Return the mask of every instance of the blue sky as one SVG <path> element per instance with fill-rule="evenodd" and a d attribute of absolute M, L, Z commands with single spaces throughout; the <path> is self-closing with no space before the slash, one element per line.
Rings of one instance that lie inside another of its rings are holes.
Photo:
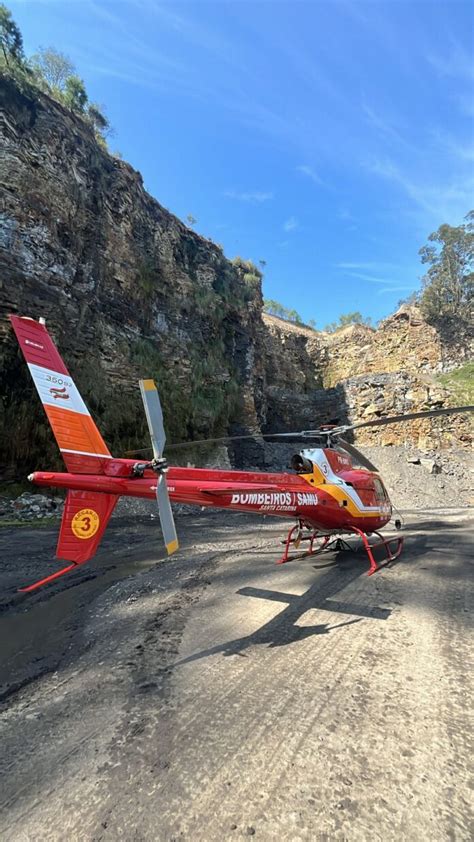
<path fill-rule="evenodd" d="M 417 251 L 440 223 L 458 224 L 473 205 L 474 181 L 473 25 L 474 5 L 456 0 L 381 0 L 267 1 L 239 0 L 164 2 L 156 0 L 6 0 L 22 31 L 27 55 L 40 46 L 52 45 L 71 56 L 85 82 L 91 99 L 104 104 L 115 132 L 110 145 L 142 173 L 147 190 L 177 216 L 194 215 L 197 231 L 223 245 L 226 255 L 266 260 L 264 295 L 300 312 L 304 320 L 315 319 L 319 327 L 354 309 L 377 320 L 393 311 L 398 301 L 417 288 L 423 271 Z"/>

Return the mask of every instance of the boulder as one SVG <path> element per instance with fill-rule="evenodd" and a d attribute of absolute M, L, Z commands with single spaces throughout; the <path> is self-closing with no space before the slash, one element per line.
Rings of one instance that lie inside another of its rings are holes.
<path fill-rule="evenodd" d="M 422 466 L 432 474 L 437 474 L 441 473 L 442 467 L 433 459 L 425 458 L 421 458 L 419 461 Z"/>

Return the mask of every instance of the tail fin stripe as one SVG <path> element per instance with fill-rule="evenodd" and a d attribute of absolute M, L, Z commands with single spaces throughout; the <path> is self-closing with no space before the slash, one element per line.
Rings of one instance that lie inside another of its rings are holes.
<path fill-rule="evenodd" d="M 99 458 L 105 458 L 110 459 L 114 457 L 109 453 L 105 454 L 98 454 L 95 452 L 89 452 L 82 450 L 74 450 L 67 448 L 60 448 L 61 452 L 83 456 L 89 456 Z"/>
<path fill-rule="evenodd" d="M 56 439 L 61 450 L 71 450 L 99 455 L 110 455 L 109 451 L 89 414 L 85 415 L 78 413 L 65 412 L 62 408 L 57 407 L 45 406 L 45 410 L 54 432 Z"/>
<path fill-rule="evenodd" d="M 49 368 L 28 363 L 28 367 L 35 383 L 38 392 L 43 405 L 48 406 L 59 407 L 63 410 L 88 415 L 88 410 L 77 389 L 70 375 L 64 375 Z"/>

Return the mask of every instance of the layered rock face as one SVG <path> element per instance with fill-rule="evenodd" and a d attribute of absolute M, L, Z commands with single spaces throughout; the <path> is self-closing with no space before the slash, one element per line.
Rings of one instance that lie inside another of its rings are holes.
<path fill-rule="evenodd" d="M 154 376 L 160 384 L 169 435 L 177 441 L 224 431 L 237 419 L 247 429 L 259 429 L 263 405 L 263 369 L 255 349 L 261 326 L 261 288 L 249 285 L 216 245 L 196 235 L 145 192 L 140 174 L 102 149 L 85 123 L 46 96 L 21 91 L 5 78 L 1 84 L 2 127 L 0 170 L 2 189 L 1 227 L 0 320 L 1 462 L 5 468 L 31 463 L 31 455 L 44 464 L 55 464 L 55 449 L 9 327 L 7 315 L 10 311 L 44 318 L 112 448 L 120 452 L 146 440 L 137 382 L 138 376 Z"/>
<path fill-rule="evenodd" d="M 118 456 L 149 441 L 136 380 L 151 375 L 159 382 L 169 438 L 176 441 L 222 434 L 297 429 L 443 405 L 451 398 L 433 380 L 433 374 L 455 364 L 459 354 L 452 344 L 448 347 L 414 310 L 400 311 L 376 331 L 358 326 L 330 336 L 262 314 L 261 289 L 254 279 L 225 258 L 219 247 L 188 229 L 145 191 L 141 176 L 127 164 L 109 155 L 96 141 L 89 126 L 44 94 L 20 89 L 8 79 L 0 79 L 0 182 L 2 190 L 0 216 L 0 472 L 9 479 L 33 469 L 60 464 L 55 445 L 9 326 L 8 312 L 44 317 L 112 451 Z M 378 443 L 432 435 L 442 422 L 364 433 L 363 440 Z M 263 450 L 257 445 L 231 452 L 233 460 L 247 465 L 265 461 Z M 452 437 L 440 436 L 440 446 L 469 441 L 463 418 Z"/>
<path fill-rule="evenodd" d="M 332 334 L 320 333 L 264 315 L 268 330 L 266 368 L 268 372 L 269 341 L 273 349 L 274 369 L 284 373 L 283 389 L 278 389 L 276 376 L 272 407 L 286 407 L 285 417 L 291 416 L 292 399 L 297 406 L 307 392 L 308 413 L 314 418 L 339 424 L 363 422 L 381 417 L 441 408 L 455 405 L 454 397 L 436 381 L 436 374 L 462 364 L 472 353 L 467 338 L 461 343 L 446 343 L 433 327 L 424 321 L 418 308 L 403 306 L 393 315 L 383 321 L 377 329 L 359 325 L 350 326 Z M 368 428 L 357 431 L 356 438 L 360 443 L 390 445 L 411 443 L 425 450 L 450 447 L 470 448 L 472 440 L 472 428 L 468 418 L 458 415 L 426 420 L 414 420 L 404 424 Z M 323 391 L 311 392 L 309 372 Z M 291 395 L 291 382 L 300 384 L 300 395 Z M 315 427 L 314 419 L 309 426 Z"/>

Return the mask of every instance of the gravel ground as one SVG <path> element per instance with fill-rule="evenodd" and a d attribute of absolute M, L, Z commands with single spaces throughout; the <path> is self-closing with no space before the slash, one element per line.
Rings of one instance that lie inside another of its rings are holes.
<path fill-rule="evenodd" d="M 363 452 L 377 466 L 388 489 L 390 497 L 394 505 L 400 508 L 431 509 L 441 507 L 474 505 L 474 459 L 471 451 L 434 451 L 427 453 L 408 446 L 376 447 L 363 446 Z M 431 473 L 431 469 L 440 472 Z"/>
<path fill-rule="evenodd" d="M 212 513 L 180 519 L 181 551 L 169 561 L 161 559 L 160 535 L 150 518 L 114 519 L 95 562 L 71 578 L 30 597 L 15 594 L 14 587 L 45 569 L 56 539 L 53 529 L 3 529 L 0 533 L 2 611 L 0 809 L 1 840 L 225 840 L 254 836 L 263 840 L 471 840 L 473 831 L 469 810 L 469 661 L 471 656 L 469 571 L 472 545 L 468 511 L 406 512 L 407 536 L 403 558 L 370 578 L 364 575 L 367 565 L 360 553 L 332 554 L 275 567 L 284 523 L 271 519 Z"/>

